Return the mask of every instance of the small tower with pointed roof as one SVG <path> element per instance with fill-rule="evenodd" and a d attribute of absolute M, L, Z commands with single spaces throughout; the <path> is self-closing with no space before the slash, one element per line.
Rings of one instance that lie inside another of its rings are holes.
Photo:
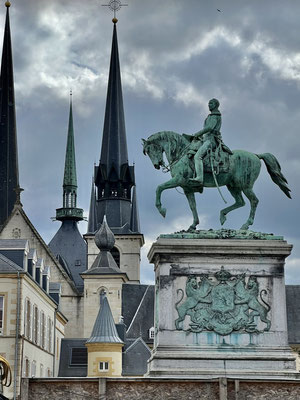
<path fill-rule="evenodd" d="M 124 344 L 118 335 L 116 327 L 105 291 L 100 292 L 100 307 L 90 338 L 87 340 L 86 345 L 88 352 L 88 377 L 102 376 L 113 377 L 121 376 L 122 372 L 122 348 Z"/>
<path fill-rule="evenodd" d="M 4 35 L 2 54 L 0 85 L 0 228 L 3 226 L 10 215 L 16 203 L 20 203 L 20 192 L 19 179 L 18 160 L 17 137 L 16 119 L 13 70 L 13 64 L 12 49 L 10 27 L 9 10 L 10 4 L 8 1 L 4 4 L 7 8 Z"/>
<path fill-rule="evenodd" d="M 100 225 L 105 214 L 109 226 L 115 236 L 116 242 L 114 253 L 119 261 L 120 270 L 126 272 L 131 283 L 140 283 L 140 249 L 144 243 L 144 238 L 140 231 L 136 192 L 135 185 L 134 166 L 130 166 L 128 162 L 128 155 L 122 89 L 116 24 L 118 20 L 113 17 L 113 33 L 109 75 L 101 152 L 99 165 L 95 167 L 91 198 L 88 231 L 85 237 L 88 244 L 88 268 L 92 265 L 97 253 L 93 238 L 95 231 Z"/>
<path fill-rule="evenodd" d="M 77 179 L 76 170 L 75 151 L 72 104 L 72 93 L 70 93 L 70 101 L 69 118 L 66 150 L 63 186 L 63 207 L 56 210 L 56 219 L 62 222 L 61 226 L 49 244 L 50 249 L 59 260 L 61 264 L 74 282 L 77 288 L 81 293 L 83 290 L 83 281 L 79 274 L 86 269 L 86 244 L 78 229 L 78 222 L 83 220 L 83 210 L 77 207 Z"/>
<path fill-rule="evenodd" d="M 112 313 L 115 323 L 118 323 L 122 314 L 122 284 L 128 282 L 128 277 L 126 273 L 120 270 L 110 251 L 114 248 L 115 242 L 114 235 L 107 223 L 105 216 L 104 217 L 103 222 L 99 229 L 94 236 L 95 243 L 98 249 L 98 254 L 94 262 L 91 267 L 81 274 L 84 281 L 84 308 L 83 312 L 84 316 L 84 337 L 89 337 L 91 333 L 93 325 L 99 309 L 100 294 L 104 291 L 107 293 L 112 309 Z"/>

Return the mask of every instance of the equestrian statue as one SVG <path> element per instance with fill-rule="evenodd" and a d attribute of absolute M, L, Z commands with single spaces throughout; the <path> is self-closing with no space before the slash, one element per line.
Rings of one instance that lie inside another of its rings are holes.
<path fill-rule="evenodd" d="M 280 165 L 275 156 L 270 153 L 258 154 L 251 153 L 244 150 L 230 150 L 223 142 L 221 134 L 221 114 L 219 110 L 220 102 L 216 99 L 211 99 L 208 104 L 210 113 L 205 120 L 203 129 L 193 135 L 179 134 L 172 131 L 161 131 L 150 136 L 147 140 L 143 139 L 143 153 L 149 156 L 155 168 L 170 171 L 172 178 L 166 182 L 158 186 L 156 192 L 156 206 L 162 216 L 166 216 L 166 209 L 161 206 L 161 195 L 164 190 L 179 187 L 183 189 L 193 215 L 193 222 L 188 231 L 194 231 L 199 223 L 195 197 L 196 192 L 202 193 L 204 187 L 216 187 L 225 202 L 219 187 L 226 186 L 235 200 L 233 204 L 221 210 L 220 215 L 221 226 L 225 223 L 227 214 L 231 211 L 245 205 L 242 193 L 248 198 L 251 207 L 249 217 L 240 229 L 247 230 L 254 221 L 256 209 L 259 201 L 253 190 L 253 186 L 260 173 L 261 165 L 261 160 L 263 160 L 272 179 L 289 198 L 291 198 L 287 180 L 282 173 Z M 164 153 L 168 163 L 166 167 L 164 160 Z"/>

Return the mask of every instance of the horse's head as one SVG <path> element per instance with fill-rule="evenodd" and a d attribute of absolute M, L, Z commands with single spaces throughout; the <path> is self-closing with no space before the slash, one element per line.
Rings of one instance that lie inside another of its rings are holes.
<path fill-rule="evenodd" d="M 142 139 L 143 149 L 143 154 L 148 155 L 156 169 L 160 169 L 161 166 L 164 165 L 163 156 L 163 149 L 161 145 L 154 140 L 150 138 L 148 140 Z"/>

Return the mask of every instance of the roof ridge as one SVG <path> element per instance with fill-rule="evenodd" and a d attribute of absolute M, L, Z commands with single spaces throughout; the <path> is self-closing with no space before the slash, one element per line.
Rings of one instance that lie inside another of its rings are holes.
<path fill-rule="evenodd" d="M 130 344 L 130 345 L 125 351 L 124 353 L 126 353 L 132 348 L 139 342 L 143 342 L 142 343 L 144 346 L 145 348 L 146 346 L 147 350 L 151 351 L 145 342 L 140 335 L 137 339 L 136 338 L 132 344 Z"/>

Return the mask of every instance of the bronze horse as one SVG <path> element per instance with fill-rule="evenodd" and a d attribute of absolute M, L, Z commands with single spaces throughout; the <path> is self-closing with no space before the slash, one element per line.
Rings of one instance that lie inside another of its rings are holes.
<path fill-rule="evenodd" d="M 281 172 L 281 167 L 275 156 L 269 153 L 260 154 L 256 154 L 241 150 L 234 150 L 232 155 L 229 155 L 229 170 L 226 172 L 220 172 L 217 177 L 217 181 L 218 186 L 226 186 L 236 202 L 220 211 L 220 221 L 222 226 L 226 220 L 226 216 L 230 211 L 244 206 L 245 202 L 243 198 L 242 193 L 248 198 L 251 206 L 250 214 L 246 222 L 242 225 L 241 230 L 247 230 L 254 221 L 256 209 L 259 201 L 253 190 L 253 186 L 260 173 L 261 165 L 261 160 L 263 160 L 272 179 L 289 198 L 291 198 L 287 181 Z M 195 230 L 199 222 L 194 192 L 201 192 L 201 186 L 190 181 L 194 174 L 188 155 L 189 141 L 184 136 L 172 131 L 163 131 L 151 135 L 147 140 L 143 139 L 143 150 L 144 154 L 149 156 L 155 168 L 158 169 L 165 166 L 163 156 L 164 152 L 168 162 L 170 171 L 172 178 L 166 182 L 158 186 L 156 192 L 156 207 L 164 218 L 166 214 L 166 209 L 162 207 L 161 200 L 161 195 L 164 190 L 178 187 L 182 188 L 187 199 L 193 215 L 193 222 L 189 230 Z M 216 182 L 211 171 L 210 172 L 204 171 L 203 187 L 217 187 Z"/>

